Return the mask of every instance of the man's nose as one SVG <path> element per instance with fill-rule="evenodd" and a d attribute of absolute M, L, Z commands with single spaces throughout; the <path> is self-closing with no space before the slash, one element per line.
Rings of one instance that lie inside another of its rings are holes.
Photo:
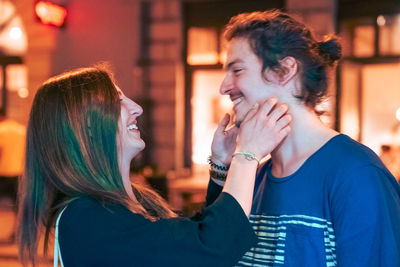
<path fill-rule="evenodd" d="M 229 77 L 227 76 L 229 75 L 226 75 L 220 86 L 220 94 L 223 95 L 228 95 L 229 93 L 232 89 L 232 82 L 231 82 Z"/>

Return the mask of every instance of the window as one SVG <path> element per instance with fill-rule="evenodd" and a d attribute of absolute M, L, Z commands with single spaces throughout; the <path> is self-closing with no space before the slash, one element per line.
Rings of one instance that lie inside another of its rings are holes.
<path fill-rule="evenodd" d="M 345 56 L 340 67 L 340 130 L 345 133 L 368 146 L 381 156 L 384 161 L 395 176 L 400 177 L 400 169 L 396 160 L 394 165 L 390 164 L 392 158 L 400 158 L 400 121 L 398 117 L 400 110 L 399 94 L 400 74 L 400 14 L 394 14 L 384 15 L 371 13 L 367 16 L 350 16 L 342 19 L 340 23 L 340 32 L 343 38 L 345 50 Z"/>
<path fill-rule="evenodd" d="M 194 172 L 201 172 L 208 169 L 207 159 L 211 152 L 210 148 L 213 135 L 218 123 L 226 113 L 231 111 L 232 105 L 228 97 L 219 95 L 219 88 L 224 76 L 223 64 L 226 56 L 222 34 L 224 25 L 228 24 L 229 18 L 240 13 L 284 7 L 284 0 L 249 0 L 245 1 L 239 0 L 205 0 L 203 1 L 183 1 L 184 19 L 186 37 L 185 44 L 185 78 L 186 82 L 185 89 L 185 134 L 184 167 L 191 167 Z"/>
<path fill-rule="evenodd" d="M 4 0 L 0 2 L 0 65 L 1 69 L 0 82 L 1 86 L 0 88 L 1 92 L 0 103 L 0 114 L 6 114 L 7 98 L 8 92 L 16 93 L 19 97 L 24 98 L 28 96 L 27 83 L 27 72 L 26 68 L 22 63 L 21 55 L 25 54 L 27 47 L 27 40 L 25 31 L 20 17 L 16 13 L 15 7 L 12 2 Z"/>

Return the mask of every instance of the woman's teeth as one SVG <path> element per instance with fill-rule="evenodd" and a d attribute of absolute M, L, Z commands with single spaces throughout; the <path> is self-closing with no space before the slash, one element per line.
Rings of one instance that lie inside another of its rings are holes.
<path fill-rule="evenodd" d="M 137 130 L 138 129 L 137 125 L 133 124 L 128 126 L 128 130 Z"/>

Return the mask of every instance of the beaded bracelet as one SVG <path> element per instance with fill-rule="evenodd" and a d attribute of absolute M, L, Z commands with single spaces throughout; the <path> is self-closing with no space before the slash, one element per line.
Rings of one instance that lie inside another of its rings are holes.
<path fill-rule="evenodd" d="M 259 165 L 260 163 L 260 161 L 256 158 L 254 154 L 249 152 L 236 152 L 231 156 L 233 157 L 237 155 L 244 155 L 246 159 L 250 161 L 252 160 L 256 160 Z"/>
<path fill-rule="evenodd" d="M 227 177 L 227 173 L 223 173 L 215 171 L 210 169 L 209 171 L 210 175 L 211 178 L 221 181 L 225 181 Z"/>
<path fill-rule="evenodd" d="M 217 164 L 214 162 L 213 161 L 211 156 L 208 157 L 208 162 L 211 166 L 211 167 L 216 169 L 219 170 L 224 171 L 228 171 L 230 166 L 230 165 L 223 166 L 222 164 L 222 166 Z"/>

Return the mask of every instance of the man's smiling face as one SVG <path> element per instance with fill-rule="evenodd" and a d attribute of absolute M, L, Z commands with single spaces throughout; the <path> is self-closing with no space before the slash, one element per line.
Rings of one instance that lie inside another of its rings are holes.
<path fill-rule="evenodd" d="M 245 38 L 234 38 L 228 43 L 227 58 L 225 66 L 226 70 L 226 74 L 220 88 L 220 93 L 224 95 L 229 95 L 234 105 L 233 109 L 236 117 L 235 124 L 239 126 L 252 106 L 259 102 L 262 102 L 269 97 L 274 96 L 274 91 L 278 89 L 273 87 L 273 82 L 267 82 L 262 76 L 262 62 L 252 50 L 247 39 Z"/>

